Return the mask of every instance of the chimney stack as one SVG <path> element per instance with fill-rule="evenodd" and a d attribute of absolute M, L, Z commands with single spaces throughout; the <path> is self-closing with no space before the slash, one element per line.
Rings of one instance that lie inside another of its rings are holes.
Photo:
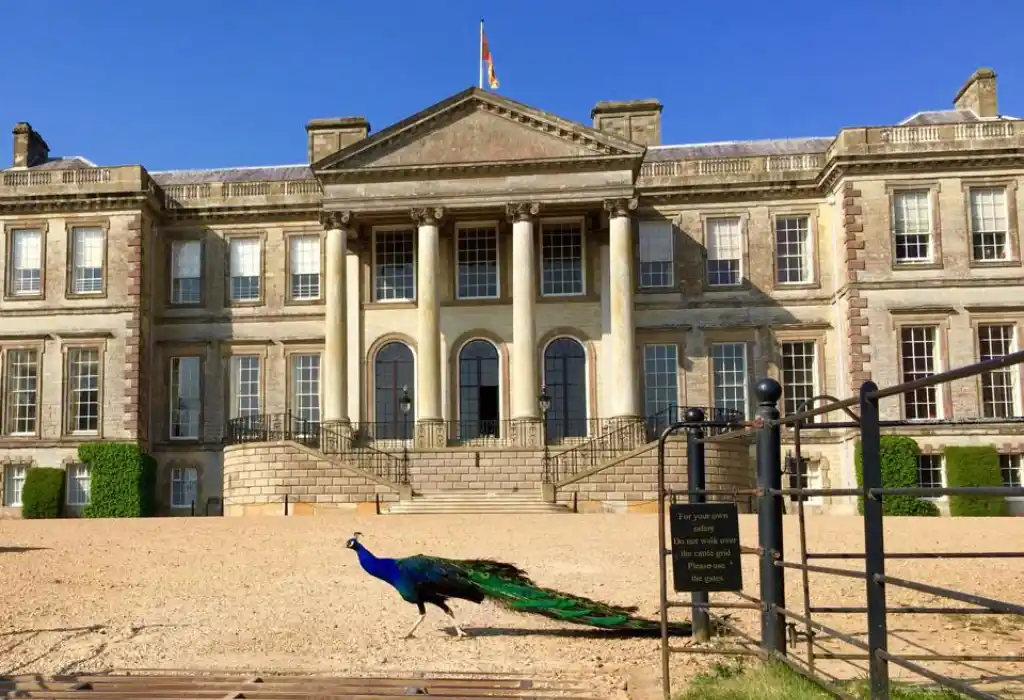
<path fill-rule="evenodd" d="M 957 109 L 970 109 L 980 118 L 998 117 L 997 101 L 996 74 L 991 68 L 978 68 L 959 91 L 954 99 L 954 104 Z"/>
<path fill-rule="evenodd" d="M 43 138 L 26 122 L 18 122 L 13 129 L 13 167 L 20 168 L 33 167 L 46 162 L 49 157 L 49 147 Z"/>
<path fill-rule="evenodd" d="M 660 115 L 663 108 L 661 103 L 654 98 L 644 100 L 620 101 L 603 101 L 596 104 L 591 113 L 594 128 L 605 133 L 609 133 L 645 146 L 656 146 L 661 144 Z"/>
<path fill-rule="evenodd" d="M 306 127 L 308 138 L 308 157 L 311 164 L 339 151 L 356 142 L 368 136 L 370 129 L 370 124 L 365 117 L 353 117 L 314 119 L 309 122 Z"/>

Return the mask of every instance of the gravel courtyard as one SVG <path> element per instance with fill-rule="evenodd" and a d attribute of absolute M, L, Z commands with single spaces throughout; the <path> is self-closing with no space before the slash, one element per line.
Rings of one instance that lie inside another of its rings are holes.
<path fill-rule="evenodd" d="M 357 529 L 378 557 L 421 553 L 460 558 L 485 557 L 511 561 L 525 568 L 539 584 L 611 602 L 639 605 L 643 616 L 657 617 L 656 521 L 652 515 L 576 516 L 290 517 L 243 519 L 213 518 L 129 520 L 0 521 L 0 673 L 55 673 L 75 670 L 176 669 L 286 670 L 339 674 L 363 672 L 476 671 L 584 677 L 610 692 L 604 697 L 653 696 L 659 664 L 658 639 L 615 639 L 536 617 L 456 600 L 454 610 L 472 638 L 456 642 L 443 615 L 432 608 L 414 640 L 401 640 L 417 613 L 388 586 L 366 575 L 343 542 Z M 1024 620 L 1001 616 L 967 619 L 941 615 L 890 617 L 893 650 L 910 652 L 916 644 L 945 653 L 1018 654 L 1024 650 Z M 887 519 L 887 548 L 891 551 L 976 551 L 1024 548 L 1024 518 L 956 519 Z M 1012 560 L 922 560 L 890 563 L 889 574 L 1024 603 L 1024 560 Z M 809 517 L 809 548 L 813 551 L 859 551 L 862 544 L 859 518 Z M 863 605 L 863 582 L 851 578 L 811 575 L 813 605 Z M 1022 663 L 965 667 L 930 665 L 966 677 L 998 672 L 1024 674 Z M 675 684 L 714 661 L 708 655 L 674 655 Z M 914 593 L 891 591 L 890 604 L 958 605 Z M 863 616 L 819 616 L 818 620 L 850 632 L 863 630 Z M 800 572 L 788 572 L 789 608 L 802 611 Z M 798 557 L 797 520 L 787 517 L 787 558 Z M 744 544 L 756 545 L 756 518 L 740 516 Z M 757 595 L 756 561 L 746 556 L 745 590 Z M 757 629 L 756 618 L 746 611 L 734 616 L 749 632 Z M 814 562 L 855 569 L 854 562 Z M 836 673 L 849 666 L 832 661 Z M 712 599 L 736 601 L 725 593 Z"/>

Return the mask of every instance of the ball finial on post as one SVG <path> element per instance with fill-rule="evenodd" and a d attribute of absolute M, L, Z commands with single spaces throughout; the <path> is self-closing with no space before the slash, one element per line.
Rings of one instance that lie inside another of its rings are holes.
<path fill-rule="evenodd" d="M 761 406 L 776 406 L 782 396 L 782 388 L 778 381 L 771 378 L 764 378 L 757 383 L 755 387 L 755 393 Z"/>
<path fill-rule="evenodd" d="M 696 407 L 690 407 L 685 411 L 684 417 L 686 422 L 703 422 L 705 419 L 705 414 L 702 408 Z"/>

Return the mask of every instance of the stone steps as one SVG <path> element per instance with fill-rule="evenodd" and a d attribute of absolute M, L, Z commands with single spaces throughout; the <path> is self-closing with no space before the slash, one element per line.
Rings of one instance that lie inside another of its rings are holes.
<path fill-rule="evenodd" d="M 401 515 L 482 514 L 563 514 L 571 512 L 567 506 L 545 502 L 542 498 L 541 491 L 523 492 L 469 491 L 447 491 L 416 494 L 411 500 L 388 504 L 387 514 Z"/>

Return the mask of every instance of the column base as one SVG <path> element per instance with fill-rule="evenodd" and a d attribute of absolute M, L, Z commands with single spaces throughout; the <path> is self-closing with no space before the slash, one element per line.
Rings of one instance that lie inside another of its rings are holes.
<path fill-rule="evenodd" d="M 512 425 L 513 435 L 513 445 L 517 447 L 527 447 L 542 448 L 544 443 L 543 424 L 540 418 L 521 418 L 519 419 L 513 419 Z"/>
<path fill-rule="evenodd" d="M 323 421 L 320 425 L 319 447 L 321 452 L 328 454 L 340 454 L 350 451 L 352 447 L 352 427 L 348 418 L 343 420 Z"/>
<path fill-rule="evenodd" d="M 414 444 L 415 448 L 440 448 L 447 447 L 448 439 L 446 422 L 439 419 L 425 419 L 416 421 Z"/>
<path fill-rule="evenodd" d="M 631 450 L 647 442 L 646 428 L 645 421 L 637 416 L 620 416 L 605 420 L 600 440 L 608 442 L 607 447 L 624 450 Z"/>

